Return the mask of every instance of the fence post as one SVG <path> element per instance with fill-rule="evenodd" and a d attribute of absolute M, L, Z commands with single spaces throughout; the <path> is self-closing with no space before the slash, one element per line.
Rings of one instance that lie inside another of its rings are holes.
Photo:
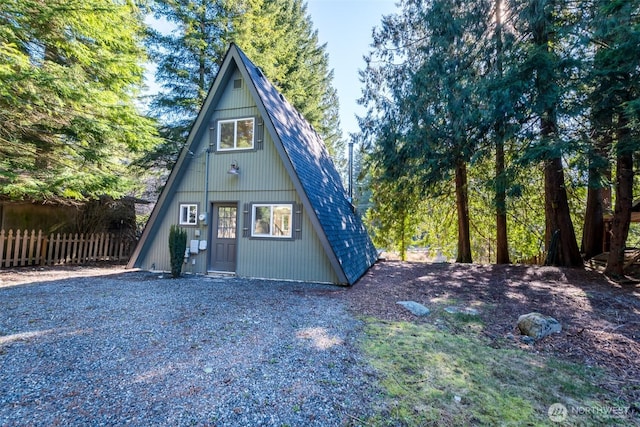
<path fill-rule="evenodd" d="M 64 233 L 63 235 L 61 247 L 61 253 L 60 255 L 62 263 L 67 264 L 69 263 L 69 253 L 70 239 L 71 233 Z"/>
<path fill-rule="evenodd" d="M 102 253 L 102 249 L 104 242 L 104 233 L 99 233 L 101 234 L 98 234 L 97 246 L 96 253 L 96 257 L 95 261 L 99 261 Z"/>
<path fill-rule="evenodd" d="M 8 233 L 7 239 L 7 243 L 6 258 L 5 267 L 10 267 L 11 265 L 11 259 L 13 240 L 13 231 L 11 228 Z"/>
<path fill-rule="evenodd" d="M 88 240 L 88 236 L 83 233 L 81 234 L 82 250 L 82 258 L 81 262 L 84 263 L 87 261 L 88 257 L 88 245 L 89 247 Z"/>
<path fill-rule="evenodd" d="M 3 228 L 1 231 L 0 229 L 0 268 L 2 268 L 3 264 L 4 247 L 5 241 L 5 232 Z"/>
<path fill-rule="evenodd" d="M 103 246 L 103 256 L 102 260 L 105 261 L 109 260 L 109 250 L 110 238 L 111 234 L 109 233 L 105 233 L 105 242 Z"/>
<path fill-rule="evenodd" d="M 34 261 L 34 257 L 35 237 L 35 231 L 36 230 L 32 229 L 29 241 L 28 258 L 26 261 L 28 265 L 32 265 Z"/>
<path fill-rule="evenodd" d="M 104 231 L 103 233 L 100 233 L 99 242 L 99 256 L 97 257 L 97 261 L 102 260 L 102 257 L 104 253 L 105 235 Z"/>
<path fill-rule="evenodd" d="M 89 256 L 88 260 L 89 262 L 93 262 L 94 261 L 95 251 L 95 233 L 93 233 L 88 236 L 90 236 L 89 241 Z"/>
<path fill-rule="evenodd" d="M 47 256 L 49 244 L 49 238 L 45 235 L 42 242 L 41 250 L 40 254 L 41 258 L 40 261 L 40 265 L 42 266 L 46 265 L 47 261 Z"/>
<path fill-rule="evenodd" d="M 119 245 L 119 249 L 118 258 L 121 259 L 124 257 L 124 239 L 120 238 Z"/>
<path fill-rule="evenodd" d="M 77 251 L 77 245 L 78 235 L 76 232 L 72 239 L 72 246 L 70 254 L 70 260 L 71 264 L 76 263 Z"/>
<path fill-rule="evenodd" d="M 102 251 L 103 239 L 104 234 L 100 232 L 97 236 L 97 239 L 95 251 L 95 261 L 99 261 L 101 252 Z"/>
<path fill-rule="evenodd" d="M 80 240 L 82 243 L 82 261 L 83 265 L 86 261 L 87 263 L 88 251 L 89 244 L 87 241 L 87 237 L 84 233 L 80 233 Z"/>
<path fill-rule="evenodd" d="M 107 251 L 108 259 L 111 260 L 115 260 L 114 252 L 113 247 L 114 249 L 114 243 L 116 242 L 116 238 L 117 238 L 115 233 L 110 233 L 109 236 L 110 237 Z"/>
<path fill-rule="evenodd" d="M 54 250 L 55 242 L 55 236 L 52 232 L 49 237 L 48 244 L 48 251 L 46 263 L 48 265 L 52 265 L 53 259 Z"/>
<path fill-rule="evenodd" d="M 43 239 L 42 230 L 39 230 L 37 237 L 36 249 L 35 254 L 36 260 L 35 258 L 34 264 L 44 265 L 43 264 L 43 259 L 44 259 L 42 250 L 43 246 L 42 247 L 43 242 L 46 246 L 46 238 Z"/>
<path fill-rule="evenodd" d="M 13 267 L 17 267 L 19 265 L 20 255 L 21 232 L 19 228 L 17 231 L 16 229 L 16 234 L 14 240 L 13 262 Z"/>
<path fill-rule="evenodd" d="M 28 230 L 25 229 L 23 235 L 22 240 L 22 244 L 21 253 L 20 266 L 24 266 L 25 264 L 28 260 L 27 255 L 28 239 L 29 235 Z"/>

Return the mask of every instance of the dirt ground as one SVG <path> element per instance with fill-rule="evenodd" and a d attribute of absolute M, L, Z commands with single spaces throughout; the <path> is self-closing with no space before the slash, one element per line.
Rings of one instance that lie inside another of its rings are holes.
<path fill-rule="evenodd" d="M 364 277 L 343 295 L 356 313 L 385 319 L 424 322 L 435 322 L 434 316 L 418 318 L 399 305 L 398 301 L 416 301 L 428 307 L 444 306 L 470 307 L 479 310 L 484 326 L 484 333 L 495 347 L 515 346 L 529 351 L 556 356 L 566 360 L 603 368 L 609 374 L 600 387 L 613 392 L 630 405 L 633 411 L 640 412 L 640 285 L 620 285 L 610 282 L 601 274 L 595 271 L 549 267 L 510 265 L 506 266 L 490 265 L 385 261 L 375 264 Z M 522 342 L 516 325 L 519 315 L 537 311 L 555 318 L 563 325 L 562 333 L 545 338 L 531 345 Z"/>
<path fill-rule="evenodd" d="M 382 261 L 376 264 L 351 288 L 329 287 L 320 293 L 342 299 L 356 315 L 373 316 L 389 320 L 403 320 L 415 322 L 435 322 L 435 316 L 418 318 L 396 302 L 412 300 L 431 308 L 446 306 L 469 307 L 477 309 L 484 325 L 484 333 L 494 347 L 519 347 L 527 351 L 556 356 L 569 361 L 600 367 L 609 374 L 600 386 L 618 395 L 621 400 L 629 403 L 632 410 L 640 412 L 640 284 L 621 285 L 610 282 L 598 272 L 589 270 L 515 265 L 499 266 L 493 265 Z M 56 280 L 69 277 L 117 274 L 124 272 L 122 266 L 96 266 L 86 267 L 26 268 L 0 271 L 0 287 L 30 282 Z M 521 342 L 516 325 L 518 317 L 529 312 L 540 312 L 555 318 L 564 326 L 561 333 L 543 339 L 531 345 Z"/>

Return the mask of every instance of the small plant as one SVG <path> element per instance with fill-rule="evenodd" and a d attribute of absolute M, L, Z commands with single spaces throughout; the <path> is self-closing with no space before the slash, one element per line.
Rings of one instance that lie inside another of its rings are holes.
<path fill-rule="evenodd" d="M 178 278 L 181 273 L 184 256 L 186 248 L 187 238 L 187 234 L 185 230 L 175 225 L 171 225 L 169 236 L 169 248 L 170 254 L 171 274 L 173 278 Z"/>

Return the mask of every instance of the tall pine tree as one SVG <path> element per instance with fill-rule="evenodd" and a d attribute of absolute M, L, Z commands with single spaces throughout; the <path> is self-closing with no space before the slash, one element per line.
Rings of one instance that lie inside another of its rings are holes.
<path fill-rule="evenodd" d="M 629 230 L 633 200 L 634 166 L 634 158 L 640 150 L 638 139 L 640 135 L 640 104 L 637 100 L 640 96 L 640 49 L 640 2 L 636 0 L 616 0 L 608 2 L 597 2 L 594 15 L 594 39 L 598 45 L 594 63 L 594 73 L 598 81 L 594 96 L 594 109 L 602 115 L 606 114 L 606 124 L 601 128 L 602 139 L 595 144 L 613 143 L 610 148 L 615 164 L 615 201 L 614 212 L 611 228 L 611 244 L 605 272 L 614 277 L 621 277 L 624 272 L 624 253 Z"/>
<path fill-rule="evenodd" d="M 559 124 L 562 102 L 569 90 L 567 86 L 568 78 L 567 71 L 575 58 L 571 57 L 568 37 L 574 21 L 576 9 L 563 0 L 530 0 L 517 5 L 517 28 L 523 40 L 521 47 L 522 63 L 520 70 L 520 79 L 526 87 L 531 105 L 531 113 L 538 130 L 531 136 L 533 140 L 526 157 L 527 161 L 540 162 L 544 171 L 544 181 L 547 263 L 565 266 L 578 266 L 583 264 L 577 243 L 569 206 L 564 172 L 563 155 L 572 152 L 572 140 L 562 133 Z"/>
<path fill-rule="evenodd" d="M 105 0 L 50 0 L 45 2 L 32 0 L 5 0 L 0 5 L 0 195 L 16 199 L 78 198 L 93 197 L 103 194 L 121 195 L 131 188 L 132 184 L 126 165 L 141 151 L 156 143 L 154 123 L 140 115 L 134 103 L 143 78 L 144 51 L 141 43 L 143 34 L 142 14 L 132 2 Z"/>
<path fill-rule="evenodd" d="M 331 153 L 337 158 L 343 154 L 344 144 L 337 115 L 338 107 L 337 95 L 332 85 L 333 73 L 329 68 L 326 47 L 320 44 L 304 3 L 300 0 L 154 0 L 153 7 L 156 18 L 166 20 L 176 27 L 169 35 L 152 30 L 150 41 L 158 66 L 155 78 L 163 88 L 152 104 L 154 112 L 163 124 L 165 142 L 147 158 L 148 164 L 171 166 L 216 74 L 224 53 L 232 41 L 240 47 L 314 127 L 326 142 Z"/>
<path fill-rule="evenodd" d="M 476 42 L 487 32 L 490 1 L 464 3 L 451 0 L 434 0 L 429 2 L 408 0 L 401 3 L 402 13 L 385 17 L 380 29 L 374 34 L 375 60 L 370 59 L 368 68 L 363 73 L 365 89 L 362 101 L 369 106 L 368 116 L 362 120 L 363 131 L 370 134 L 382 149 L 374 150 L 373 155 L 381 156 L 382 164 L 391 171 L 400 163 L 403 173 L 421 186 L 423 198 L 436 185 L 442 182 L 453 182 L 456 196 L 456 210 L 458 214 L 458 262 L 472 262 L 468 192 L 467 167 L 480 148 L 484 123 L 480 113 L 481 101 L 477 89 L 483 63 Z M 398 179 L 397 173 L 379 175 L 390 180 Z M 390 121 L 396 121 L 395 132 L 388 132 Z M 389 145 L 391 156 L 383 149 Z"/>
<path fill-rule="evenodd" d="M 151 4 L 154 16 L 160 22 L 167 22 L 170 30 L 149 28 L 147 43 L 156 68 L 155 79 L 161 90 L 153 97 L 150 107 L 151 113 L 162 124 L 160 129 L 163 142 L 150 151 L 142 161 L 142 165 L 171 169 L 185 140 L 191 125 L 197 114 L 204 100 L 226 50 L 229 36 L 231 13 L 225 0 L 153 0 Z"/>
<path fill-rule="evenodd" d="M 496 264 L 506 264 L 510 262 L 507 231 L 507 177 L 505 165 L 505 144 L 507 137 L 507 126 L 508 116 L 507 107 L 509 100 L 508 93 L 502 85 L 504 81 L 504 25 L 503 21 L 504 5 L 503 0 L 494 0 L 493 13 L 495 18 L 494 37 L 495 55 L 493 59 L 494 67 L 494 79 L 500 86 L 494 85 L 491 92 L 496 95 L 493 100 L 494 125 L 493 126 L 495 146 L 495 194 L 496 216 Z"/>

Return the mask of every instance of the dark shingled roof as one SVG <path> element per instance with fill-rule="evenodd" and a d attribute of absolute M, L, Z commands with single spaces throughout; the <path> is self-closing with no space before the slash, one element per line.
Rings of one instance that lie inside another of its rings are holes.
<path fill-rule="evenodd" d="M 349 284 L 355 283 L 377 259 L 377 252 L 360 218 L 353 208 L 347 197 L 339 175 L 320 136 L 295 108 L 286 100 L 237 46 L 232 45 L 230 50 L 236 49 L 265 109 L 271 123 L 294 171 L 323 232 Z"/>

